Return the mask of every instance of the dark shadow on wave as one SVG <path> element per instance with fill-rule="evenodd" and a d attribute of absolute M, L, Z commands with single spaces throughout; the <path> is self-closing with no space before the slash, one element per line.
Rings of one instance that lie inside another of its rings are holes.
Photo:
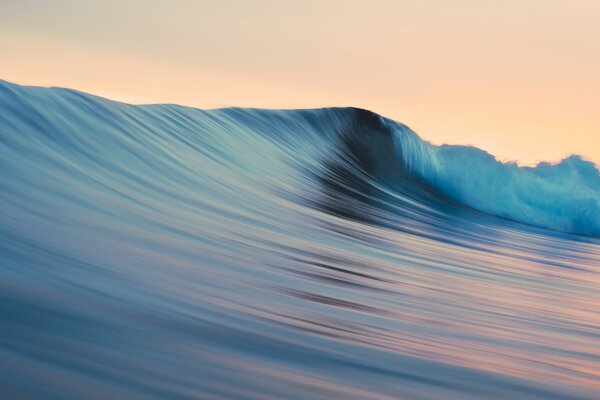
<path fill-rule="evenodd" d="M 313 201 L 314 206 L 324 212 L 344 219 L 418 235 L 446 243 L 472 248 L 482 249 L 477 243 L 478 235 L 482 240 L 491 241 L 496 234 L 488 229 L 482 230 L 482 225 L 489 224 L 490 218 L 450 199 L 409 171 L 403 160 L 398 157 L 395 147 L 393 129 L 385 119 L 371 111 L 353 108 L 348 110 L 351 114 L 350 121 L 344 129 L 335 133 L 339 140 L 338 154 L 324 162 L 325 169 L 315 176 L 322 188 L 321 195 Z M 360 230 L 349 230 L 342 223 L 326 227 L 341 234 L 372 242 L 378 240 Z M 469 236 L 469 241 L 461 240 L 464 236 Z"/>
<path fill-rule="evenodd" d="M 403 211 L 414 212 L 419 204 L 447 211 L 457 207 L 443 195 L 414 175 L 410 173 L 403 160 L 397 157 L 392 129 L 382 117 L 370 111 L 353 108 L 351 121 L 345 129 L 337 133 L 340 148 L 337 156 L 325 161 L 325 171 L 316 177 L 323 189 L 323 195 L 319 202 L 321 209 L 335 215 L 363 222 L 379 224 L 378 211 L 390 211 L 397 214 Z"/>

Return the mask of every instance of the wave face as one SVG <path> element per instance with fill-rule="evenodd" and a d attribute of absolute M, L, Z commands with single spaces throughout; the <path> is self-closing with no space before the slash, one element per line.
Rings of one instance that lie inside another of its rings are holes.
<path fill-rule="evenodd" d="M 600 393 L 600 245 L 600 178 L 596 166 L 574 156 L 555 164 L 522 167 L 498 161 L 479 149 L 457 146 L 432 146 L 405 126 L 364 110 L 350 108 L 286 111 L 243 109 L 200 110 L 172 105 L 132 106 L 65 89 L 24 87 L 0 81 L 0 385 L 0 398 L 89 399 L 190 399 L 194 398 L 285 399 L 480 399 L 599 399 Z"/>

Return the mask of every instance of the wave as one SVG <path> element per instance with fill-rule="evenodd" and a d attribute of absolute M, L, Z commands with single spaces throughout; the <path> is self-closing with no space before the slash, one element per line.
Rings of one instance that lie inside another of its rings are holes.
<path fill-rule="evenodd" d="M 417 134 L 404 125 L 365 110 L 350 108 L 292 111 L 273 111 L 250 109 L 229 109 L 205 111 L 171 105 L 133 106 L 118 103 L 66 89 L 25 88 L 2 82 L 1 120 L 5 127 L 26 129 L 40 135 L 62 135 L 62 143 L 75 142 L 84 135 L 75 128 L 70 132 L 52 127 L 52 118 L 71 116 L 86 129 L 109 128 L 102 139 L 114 143 L 118 140 L 126 140 L 127 133 L 117 126 L 132 124 L 124 112 L 135 110 L 141 124 L 143 118 L 150 118 L 146 123 L 166 127 L 170 122 L 187 131 L 193 128 L 185 124 L 189 122 L 198 123 L 197 119 L 205 119 L 207 123 L 248 131 L 268 141 L 276 140 L 296 151 L 298 143 L 302 143 L 307 156 L 323 150 L 318 141 L 325 141 L 332 154 L 320 156 L 325 159 L 339 152 L 340 142 L 355 141 L 354 159 L 372 157 L 370 168 L 375 169 L 390 182 L 397 178 L 396 189 L 405 190 L 404 169 L 449 198 L 481 212 L 531 225 L 568 232 L 593 235 L 600 235 L 600 172 L 595 164 L 573 155 L 555 164 L 543 162 L 534 167 L 520 166 L 513 162 L 500 162 L 492 155 L 475 147 L 448 145 L 436 146 L 419 138 Z M 202 152 L 202 139 L 188 138 L 189 148 Z M 223 141 L 236 139 L 230 132 L 224 132 Z M 132 143 L 121 143 L 121 152 L 127 152 Z M 395 156 L 388 155 L 390 148 L 395 148 Z M 153 139 L 138 137 L 138 141 Z M 269 157 L 268 153 L 259 157 Z"/>
<path fill-rule="evenodd" d="M 557 164 L 523 167 L 498 161 L 488 153 L 472 147 L 431 145 L 404 125 L 365 110 L 350 108 L 303 110 L 220 109 L 202 110 L 174 105 L 131 106 L 68 89 L 28 87 L 0 81 L 0 352 L 0 398 L 117 398 L 139 399 L 244 398 L 327 399 L 449 398 L 598 399 L 600 316 L 592 311 L 600 299 L 598 288 L 600 257 L 599 173 L 595 165 L 574 155 Z"/>
<path fill-rule="evenodd" d="M 395 129 L 395 137 L 401 158 L 409 160 L 408 164 L 412 171 L 450 197 L 482 212 L 532 225 L 569 232 L 596 235 L 600 234 L 600 174 L 596 164 L 576 155 L 570 156 L 557 163 L 542 162 L 533 167 L 519 166 L 513 162 L 500 162 L 491 154 L 475 147 L 450 145 L 434 146 L 416 139 L 407 145 L 407 135 L 412 138 L 413 133 L 402 127 Z"/>

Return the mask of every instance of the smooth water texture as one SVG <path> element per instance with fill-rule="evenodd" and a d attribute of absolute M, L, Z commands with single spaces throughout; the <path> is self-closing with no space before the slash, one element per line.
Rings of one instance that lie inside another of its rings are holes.
<path fill-rule="evenodd" d="M 479 149 L 456 146 L 433 147 L 404 126 L 364 110 L 348 108 L 290 111 L 231 109 L 205 111 L 171 105 L 131 106 L 69 90 L 24 87 L 0 81 L 0 398 L 13 399 L 504 399 L 600 399 L 600 176 L 595 165 L 579 158 L 526 168 L 500 163 Z"/>

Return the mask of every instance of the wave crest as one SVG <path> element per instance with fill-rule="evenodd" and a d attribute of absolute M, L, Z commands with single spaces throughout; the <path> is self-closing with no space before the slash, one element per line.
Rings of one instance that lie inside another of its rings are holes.
<path fill-rule="evenodd" d="M 436 146 L 422 139 L 406 126 L 368 111 L 352 108 L 337 108 L 317 110 L 279 111 L 232 109 L 209 111 L 167 105 L 132 106 L 69 90 L 26 87 L 0 82 L 0 103 L 1 143 L 7 148 L 14 144 L 16 135 L 28 136 L 30 148 L 9 149 L 16 158 L 15 152 L 33 154 L 47 162 L 60 154 L 61 161 L 71 156 L 70 162 L 95 163 L 99 157 L 110 158 L 115 171 L 127 171 L 127 167 L 119 164 L 119 156 L 135 154 L 134 161 L 142 166 L 163 150 L 168 159 L 156 159 L 175 181 L 181 162 L 193 152 L 212 158 L 226 158 L 237 164 L 248 163 L 264 172 L 270 168 L 269 155 L 284 154 L 306 169 L 315 169 L 324 159 L 341 157 L 340 140 L 352 149 L 350 158 L 356 167 L 353 173 L 366 172 L 376 179 L 384 176 L 387 184 L 400 191 L 415 183 L 406 179 L 406 174 L 420 180 L 454 201 L 488 214 L 540 227 L 581 234 L 600 235 L 600 174 L 596 165 L 577 156 L 571 156 L 556 164 L 543 162 L 534 167 L 521 167 L 513 163 L 500 162 L 487 152 L 473 147 L 444 145 Z M 175 143 L 181 158 L 156 146 Z M 219 130 L 221 137 L 212 137 L 211 127 Z"/>

